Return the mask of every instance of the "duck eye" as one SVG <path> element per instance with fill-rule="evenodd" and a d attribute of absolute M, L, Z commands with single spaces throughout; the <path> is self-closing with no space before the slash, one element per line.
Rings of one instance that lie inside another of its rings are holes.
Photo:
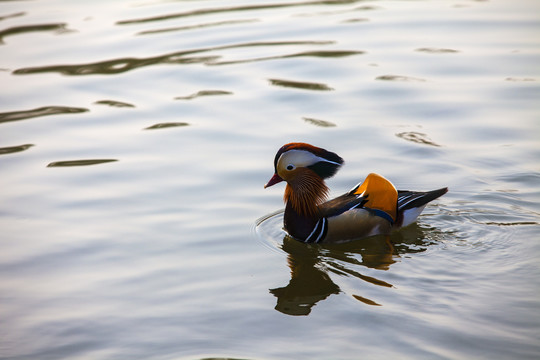
<path fill-rule="evenodd" d="M 287 165 L 286 169 L 290 171 L 294 170 L 295 168 L 296 167 L 292 164 L 288 164 L 290 165 Z"/>

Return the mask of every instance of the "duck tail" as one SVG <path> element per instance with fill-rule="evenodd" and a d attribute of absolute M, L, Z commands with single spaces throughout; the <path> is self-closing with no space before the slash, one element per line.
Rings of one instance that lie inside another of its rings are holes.
<path fill-rule="evenodd" d="M 396 224 L 397 227 L 404 227 L 414 222 L 428 203 L 445 194 L 448 192 L 448 187 L 425 192 L 410 191 L 398 190 L 398 207 L 397 212 L 398 214 Z"/>

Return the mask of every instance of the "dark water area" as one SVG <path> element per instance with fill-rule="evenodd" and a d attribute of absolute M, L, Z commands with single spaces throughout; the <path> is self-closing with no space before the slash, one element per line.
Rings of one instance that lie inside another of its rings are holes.
<path fill-rule="evenodd" d="M 540 357 L 540 136 L 540 49 L 540 4 L 534 0 L 444 1 L 171 1 L 137 0 L 78 2 L 52 1 L 0 1 L 0 359 L 389 359 L 536 359 Z M 422 191 L 448 186 L 450 192 L 428 205 L 416 223 L 387 237 L 375 237 L 338 245 L 306 245 L 289 238 L 282 229 L 283 187 L 262 188 L 273 172 L 273 158 L 279 146 L 292 141 L 306 142 L 337 152 L 346 164 L 328 183 L 333 197 L 346 192 L 372 172 L 383 174 L 399 188 Z"/>

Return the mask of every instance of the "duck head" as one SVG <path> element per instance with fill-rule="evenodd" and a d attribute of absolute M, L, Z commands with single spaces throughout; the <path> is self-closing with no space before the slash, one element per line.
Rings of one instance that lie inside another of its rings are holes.
<path fill-rule="evenodd" d="M 298 213 L 303 213 L 308 214 L 313 213 L 320 202 L 325 199 L 328 193 L 328 189 L 324 183 L 324 179 L 328 178 L 334 175 L 344 162 L 342 158 L 334 153 L 312 145 L 304 143 L 290 143 L 281 147 L 276 154 L 274 161 L 274 174 L 265 186 L 265 189 L 282 181 L 286 181 L 287 185 L 284 198 L 285 202 L 292 205 Z"/>
<path fill-rule="evenodd" d="M 285 180 L 290 186 L 299 176 L 306 175 L 317 176 L 323 179 L 331 177 L 336 173 L 344 162 L 342 158 L 334 153 L 318 147 L 305 143 L 290 143 L 281 147 L 276 154 L 274 161 L 274 168 L 275 172 L 273 176 L 264 187 L 266 188 Z"/>

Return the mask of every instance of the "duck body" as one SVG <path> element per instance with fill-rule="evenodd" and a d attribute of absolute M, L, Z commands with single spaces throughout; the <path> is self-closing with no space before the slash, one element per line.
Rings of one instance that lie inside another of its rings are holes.
<path fill-rule="evenodd" d="M 374 235 L 388 234 L 392 231 L 413 223 L 428 203 L 446 193 L 447 188 L 424 192 L 396 190 L 392 183 L 380 175 L 372 173 L 367 176 L 365 180 L 346 193 L 327 202 L 328 188 L 323 180 L 334 175 L 344 163 L 343 159 L 333 152 L 304 143 L 289 143 L 280 148 L 274 159 L 274 175 L 265 186 L 265 188 L 283 181 L 287 182 L 284 197 L 285 204 L 284 227 L 288 234 L 297 240 L 309 243 L 337 243 Z"/>

